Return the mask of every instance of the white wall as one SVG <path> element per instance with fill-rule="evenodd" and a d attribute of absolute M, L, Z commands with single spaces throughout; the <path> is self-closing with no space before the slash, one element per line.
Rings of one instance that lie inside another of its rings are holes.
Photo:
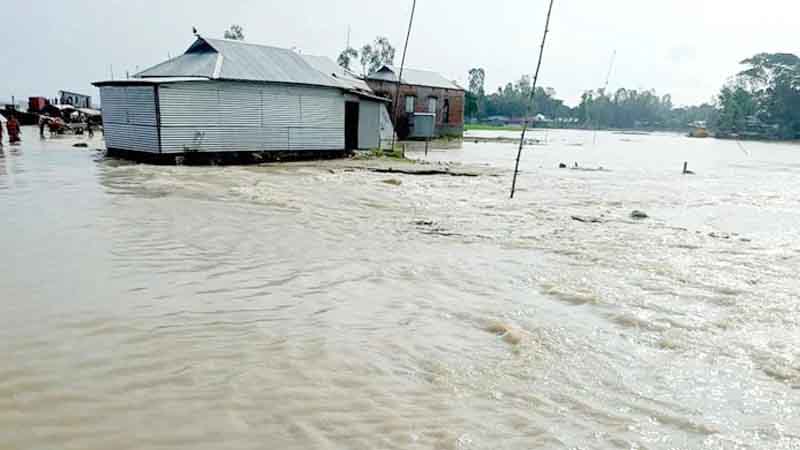
<path fill-rule="evenodd" d="M 340 90 L 327 88 L 286 86 L 270 84 L 227 82 L 187 82 L 160 85 L 159 89 L 162 153 L 172 153 L 194 151 L 233 151 L 344 150 L 344 97 Z"/>
<path fill-rule="evenodd" d="M 365 99 L 360 100 L 359 115 L 359 122 L 358 145 L 359 149 L 375 149 L 380 148 L 380 132 L 381 112 L 380 108 L 386 108 L 382 102 L 372 101 Z"/>
<path fill-rule="evenodd" d="M 154 88 L 150 86 L 107 86 L 100 89 L 101 100 L 103 105 L 102 113 L 104 125 L 104 132 L 107 148 L 146 152 L 158 152 L 159 150 Z"/>

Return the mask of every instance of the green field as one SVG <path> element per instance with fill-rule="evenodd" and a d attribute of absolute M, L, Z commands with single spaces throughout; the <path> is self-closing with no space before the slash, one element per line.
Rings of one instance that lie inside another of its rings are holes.
<path fill-rule="evenodd" d="M 465 131 L 476 131 L 480 130 L 489 131 L 521 131 L 523 127 L 519 126 L 502 126 L 483 124 L 465 124 Z"/>

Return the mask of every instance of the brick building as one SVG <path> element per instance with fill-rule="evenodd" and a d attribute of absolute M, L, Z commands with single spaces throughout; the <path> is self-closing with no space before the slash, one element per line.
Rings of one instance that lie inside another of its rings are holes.
<path fill-rule="evenodd" d="M 465 92 L 463 88 L 435 72 L 411 69 L 405 68 L 403 72 L 400 88 L 398 119 L 395 128 L 400 139 L 406 139 L 409 135 L 409 126 L 410 120 L 414 113 L 435 113 L 436 132 L 437 136 L 463 136 L 464 128 L 464 116 Z M 367 83 L 377 95 L 384 96 L 394 101 L 396 90 L 398 69 L 392 66 L 386 65 L 366 78 Z M 390 114 L 394 118 L 394 103 L 390 107 Z"/>

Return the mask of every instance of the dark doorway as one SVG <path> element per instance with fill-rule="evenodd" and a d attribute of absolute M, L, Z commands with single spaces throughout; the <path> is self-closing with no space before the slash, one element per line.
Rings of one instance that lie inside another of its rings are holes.
<path fill-rule="evenodd" d="M 345 102 L 345 150 L 353 150 L 358 149 L 358 135 L 359 113 L 359 103 L 355 102 Z"/>

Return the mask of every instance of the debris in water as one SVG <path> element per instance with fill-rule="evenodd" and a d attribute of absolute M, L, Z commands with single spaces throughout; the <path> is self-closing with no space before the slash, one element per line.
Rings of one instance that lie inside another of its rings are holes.
<path fill-rule="evenodd" d="M 634 219 L 640 220 L 649 218 L 648 214 L 642 211 L 638 210 L 635 210 L 631 212 L 630 216 L 633 220 Z"/>
<path fill-rule="evenodd" d="M 430 220 L 417 220 L 413 222 L 413 223 L 418 226 L 430 226 L 434 225 L 434 221 Z"/>
<path fill-rule="evenodd" d="M 492 322 L 484 329 L 488 332 L 496 335 L 501 337 L 507 343 L 513 345 L 519 344 L 522 340 L 522 334 L 518 331 L 505 324 L 498 322 Z"/>
<path fill-rule="evenodd" d="M 597 217 L 579 216 L 574 215 L 570 217 L 573 219 L 571 220 L 573 220 L 584 223 L 603 223 L 602 219 L 601 219 Z"/>
<path fill-rule="evenodd" d="M 87 148 L 90 146 L 86 143 L 84 142 L 81 142 L 73 144 L 73 147 L 82 148 Z"/>
<path fill-rule="evenodd" d="M 479 175 L 475 173 L 463 172 L 454 172 L 447 169 L 442 170 L 440 169 L 405 169 L 383 168 L 368 169 L 377 173 L 388 173 L 412 175 L 445 175 L 465 177 L 478 177 Z"/>
<path fill-rule="evenodd" d="M 564 163 L 559 163 L 559 166 L 557 166 L 561 169 L 563 169 L 567 168 L 567 165 Z"/>
<path fill-rule="evenodd" d="M 385 179 L 387 180 L 382 180 L 383 183 L 391 185 L 398 186 L 402 184 L 402 181 L 397 179 Z"/>

